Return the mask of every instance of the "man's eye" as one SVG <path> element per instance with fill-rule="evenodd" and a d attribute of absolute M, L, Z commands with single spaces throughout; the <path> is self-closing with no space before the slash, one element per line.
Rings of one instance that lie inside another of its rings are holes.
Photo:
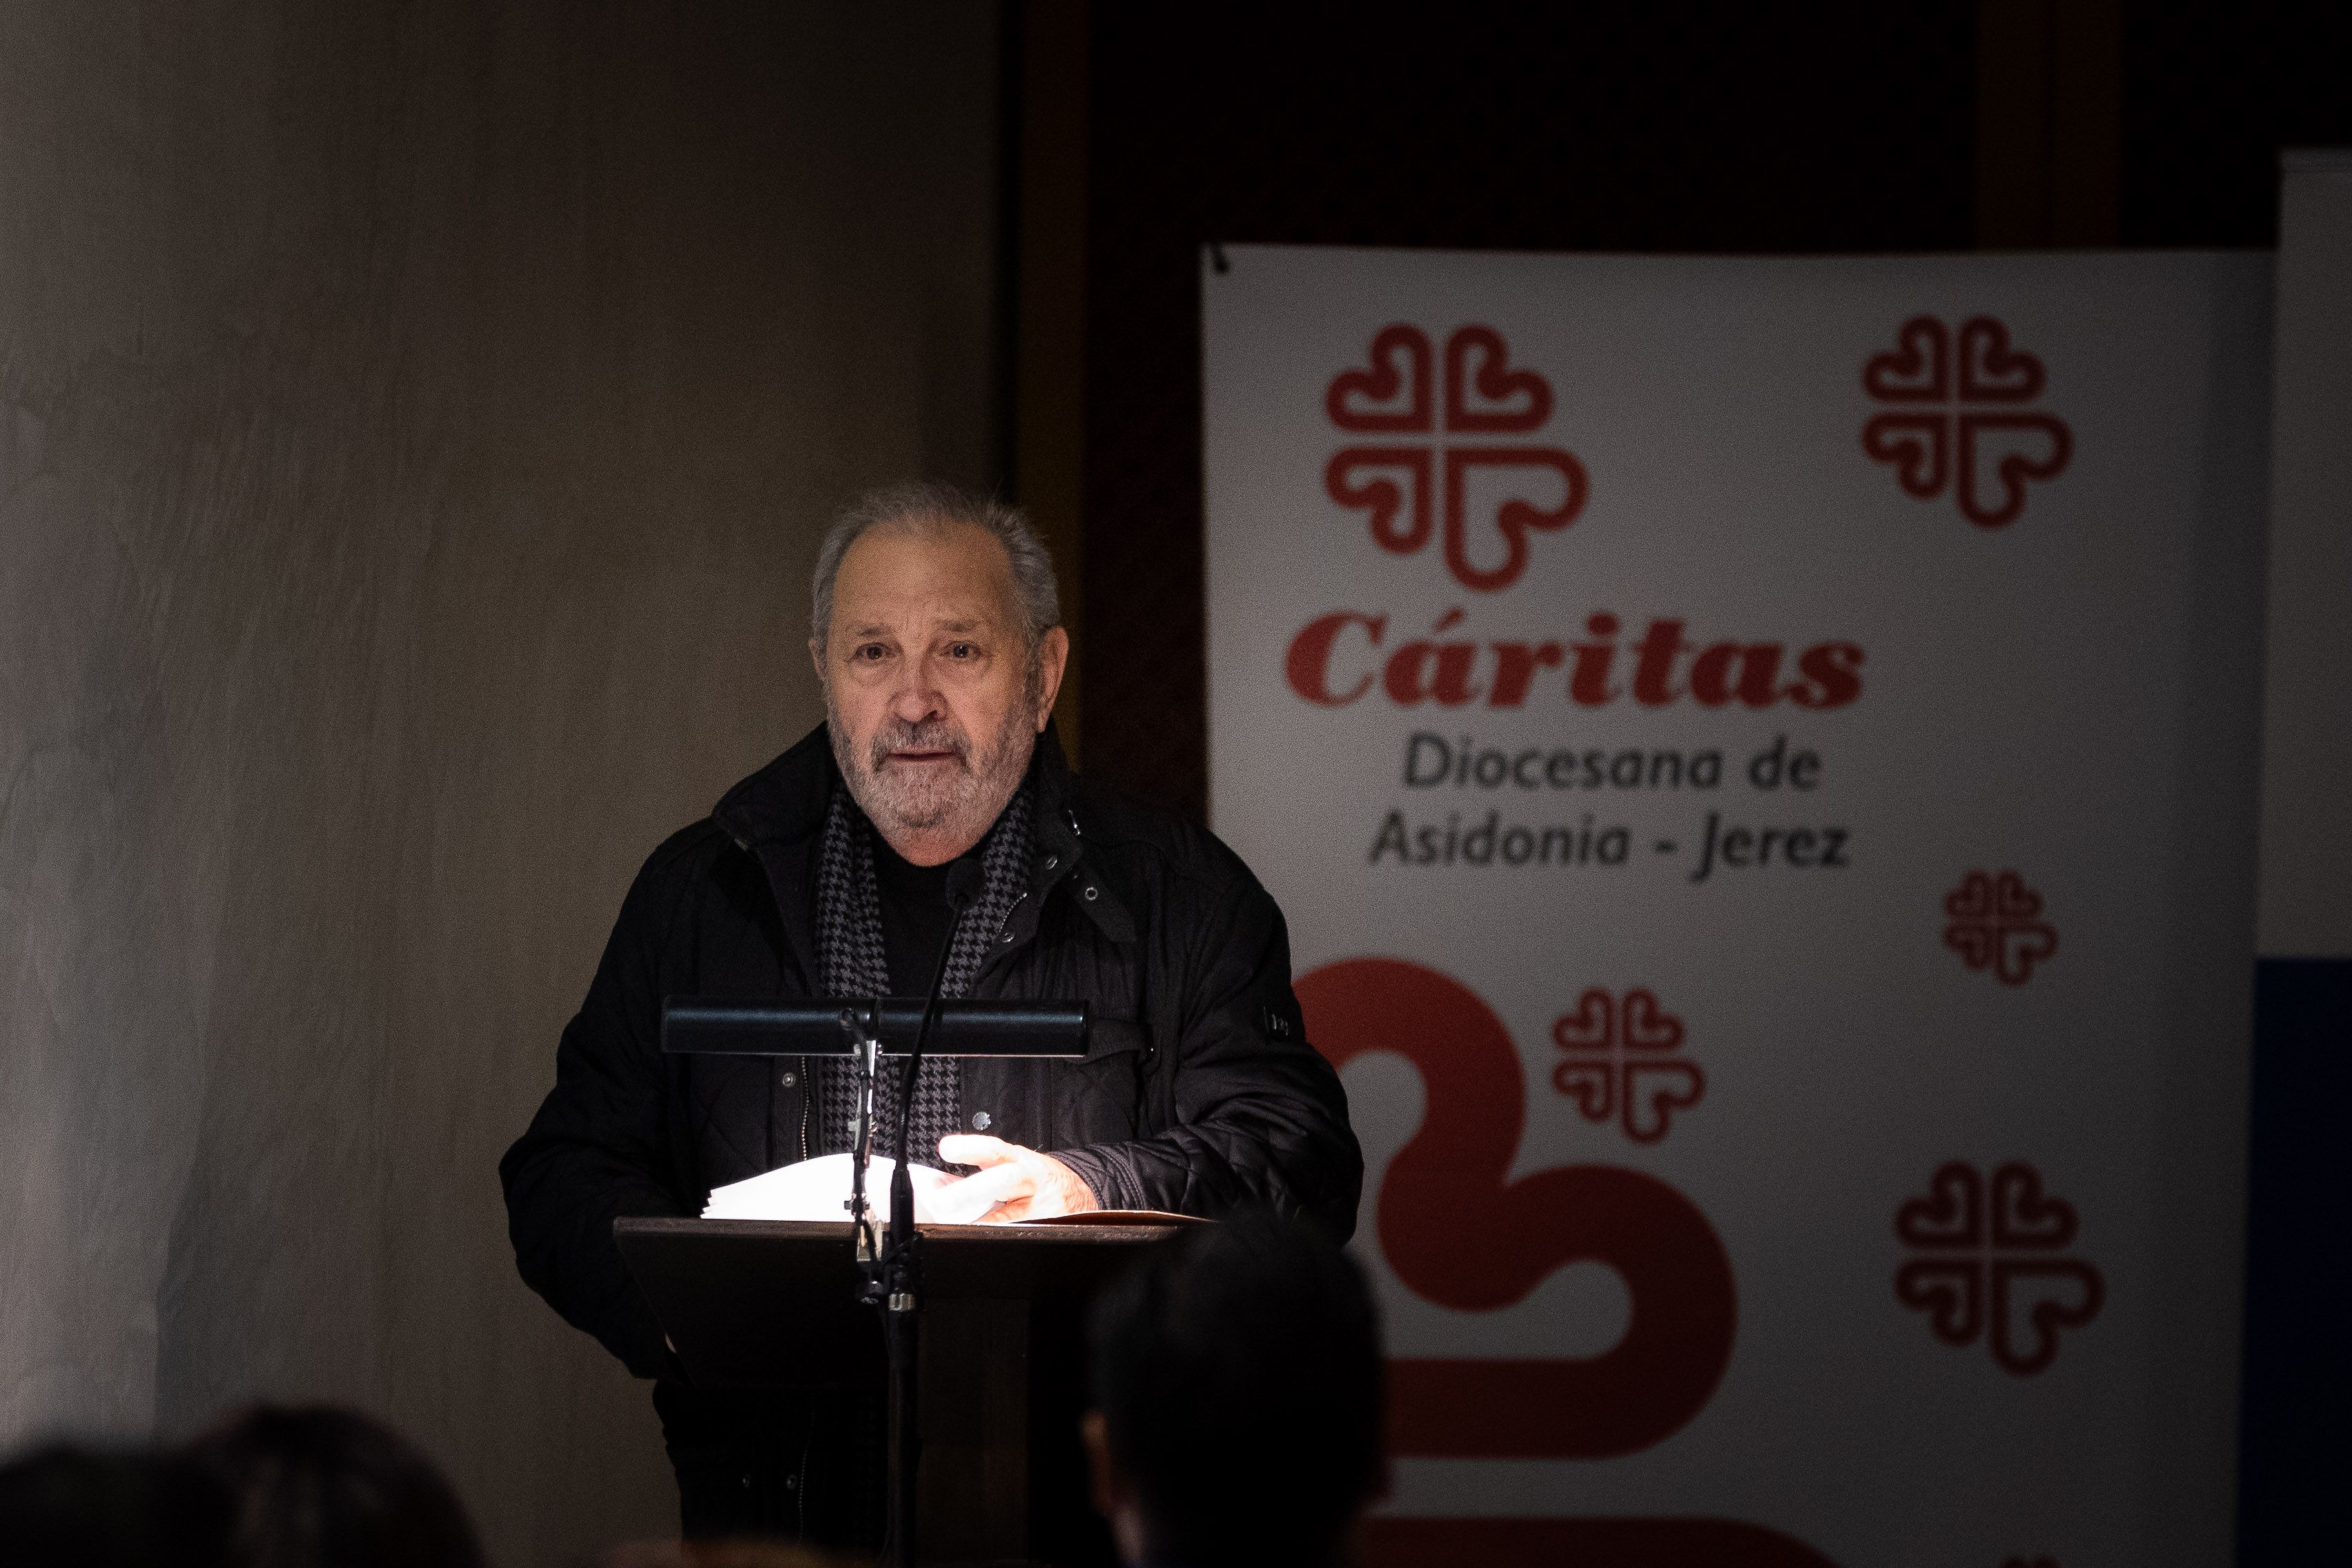
<path fill-rule="evenodd" d="M 973 645 L 967 643 L 957 643 L 950 646 L 948 652 L 950 657 L 960 660 L 971 658 L 977 655 L 977 649 Z"/>
<path fill-rule="evenodd" d="M 877 661 L 883 658 L 885 651 L 880 645 L 868 644 L 860 646 L 853 652 L 853 658 L 870 662 Z"/>

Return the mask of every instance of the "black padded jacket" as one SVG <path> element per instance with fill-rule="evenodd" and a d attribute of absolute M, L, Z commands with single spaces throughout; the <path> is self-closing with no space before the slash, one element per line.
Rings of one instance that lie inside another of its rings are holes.
<path fill-rule="evenodd" d="M 1086 999 L 1096 1021 L 1080 1061 L 967 1058 L 962 1067 L 960 1123 L 1055 1153 L 1085 1179 L 1105 1206 L 1161 1208 L 1213 1217 L 1245 1201 L 1309 1216 L 1342 1240 L 1354 1227 L 1362 1163 L 1336 1072 L 1307 1042 L 1290 978 L 1286 929 L 1276 905 L 1236 856 L 1206 831 L 1086 784 L 1071 773 L 1049 727 L 1030 771 L 1036 808 L 1032 879 L 970 992 L 982 999 Z M 500 1164 L 512 1241 L 525 1282 L 643 1377 L 663 1370 L 663 1335 L 621 1261 L 611 1230 L 618 1216 L 698 1215 L 711 1189 L 805 1157 L 811 1148 L 809 1074 L 791 1058 L 664 1057 L 658 1047 L 660 1004 L 667 995 L 804 997 L 815 993 L 814 888 L 826 805 L 840 778 L 823 727 L 725 795 L 711 815 L 662 844 L 635 878 L 585 1000 L 557 1047 L 555 1086 Z"/>

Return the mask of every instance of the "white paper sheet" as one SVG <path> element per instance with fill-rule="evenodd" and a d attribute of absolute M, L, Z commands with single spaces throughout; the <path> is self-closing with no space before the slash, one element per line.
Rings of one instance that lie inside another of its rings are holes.
<path fill-rule="evenodd" d="M 846 1220 L 852 1174 L 852 1158 L 845 1152 L 798 1162 L 712 1191 L 702 1218 L 818 1221 Z M 958 1180 L 936 1168 L 918 1163 L 909 1166 L 919 1223 L 972 1223 L 981 1216 L 971 1207 L 982 1199 L 962 1200 L 958 1197 Z M 877 1222 L 887 1223 L 890 1215 L 889 1189 L 896 1162 L 877 1155 L 869 1163 L 868 1195 Z"/>

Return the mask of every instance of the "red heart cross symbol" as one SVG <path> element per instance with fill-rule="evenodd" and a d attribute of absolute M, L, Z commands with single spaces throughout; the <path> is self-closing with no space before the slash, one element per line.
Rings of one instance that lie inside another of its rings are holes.
<path fill-rule="evenodd" d="M 1612 1118 L 1615 1109 L 1614 1082 L 1615 1075 L 1611 1059 L 1605 1056 L 1563 1060 L 1554 1068 L 1553 1084 L 1560 1094 L 1575 1100 L 1580 1110 L 1588 1121 L 1604 1123 Z"/>
<path fill-rule="evenodd" d="M 1628 1047 L 1670 1051 L 1682 1044 L 1685 1037 L 1685 1027 L 1680 1018 L 1661 1009 L 1654 994 L 1646 988 L 1635 988 L 1625 993 L 1622 1005 L 1623 1037 Z"/>
<path fill-rule="evenodd" d="M 1425 447 L 1348 447 L 1335 454 L 1327 465 L 1325 479 L 1327 493 L 1341 506 L 1369 510 L 1371 536 L 1383 548 L 1396 553 L 1412 553 L 1426 543 L 1433 529 L 1430 453 Z M 1399 525 L 1405 506 L 1403 491 L 1388 473 L 1402 469 L 1409 475 L 1412 490 L 1410 520 Z M 1369 480 L 1359 477 L 1366 469 L 1375 474 Z"/>
<path fill-rule="evenodd" d="M 1939 414 L 1880 414 L 1867 422 L 1863 432 L 1863 447 L 1873 460 L 1895 465 L 1901 488 L 1915 499 L 1927 500 L 1941 494 L 1948 482 L 1949 463 L 1948 442 L 1949 418 Z"/>
<path fill-rule="evenodd" d="M 2011 349 L 2007 328 L 1996 319 L 1979 315 L 1964 321 L 1960 332 L 1959 381 L 1962 402 L 2027 402 L 2042 394 L 2046 380 L 2042 363 L 2032 353 Z"/>
<path fill-rule="evenodd" d="M 1994 903 L 1999 915 L 2005 920 L 2029 920 L 2041 914 L 2043 905 L 2042 896 L 2027 886 L 2020 874 L 2012 870 L 2003 870 L 1995 878 L 1992 885 Z"/>
<path fill-rule="evenodd" d="M 1694 1063 L 1679 1059 L 1660 1061 L 1628 1060 L 1624 1068 L 1623 1128 L 1636 1142 L 1655 1143 L 1667 1134 L 1672 1111 L 1695 1106 L 1705 1094 L 1705 1079 L 1702 1070 Z"/>
<path fill-rule="evenodd" d="M 2060 1248 L 2069 1244 L 2077 1233 L 2077 1215 L 2071 1203 L 2044 1194 L 2040 1175 L 2032 1166 L 2013 1161 L 1998 1167 L 1992 1178 L 1992 1239 L 1997 1247 Z"/>
<path fill-rule="evenodd" d="M 2104 1281 L 2097 1269 L 2074 1258 L 2027 1261 L 1996 1260 L 1992 1267 L 1992 1353 L 1997 1363 L 2013 1374 L 2024 1376 L 2041 1373 L 2055 1359 L 2061 1329 L 2080 1327 L 2094 1320 L 2104 1302 Z"/>
<path fill-rule="evenodd" d="M 1948 396 L 1950 383 L 1948 329 L 1936 317 L 1922 314 L 1906 321 L 1898 332 L 1896 352 L 1876 353 L 1866 362 L 1864 375 L 1864 390 L 1875 399 L 1893 402 L 1941 402 Z"/>
<path fill-rule="evenodd" d="M 1614 1043 L 1613 1015 L 1611 994 L 1601 987 L 1586 989 L 1578 999 L 1576 1011 L 1557 1018 L 1552 1029 L 1554 1042 L 1560 1049 L 1582 1051 L 1606 1050 Z"/>
<path fill-rule="evenodd" d="M 1946 897 L 1945 905 L 1948 914 L 1956 921 L 1984 921 L 1994 912 L 1993 879 L 1988 873 L 1979 870 L 1968 873 L 1958 889 Z"/>
<path fill-rule="evenodd" d="M 1895 1278 L 1895 1293 L 1904 1305 L 1928 1312 L 1935 1337 L 1948 1344 L 1963 1347 L 1975 1342 L 1982 1329 L 1983 1268 L 1976 1258 L 1920 1259 L 1903 1264 Z"/>
<path fill-rule="evenodd" d="M 1913 1247 L 1936 1248 L 1975 1247 L 1984 1239 L 1981 1177 L 1968 1162 L 1950 1161 L 1938 1167 L 1930 1179 L 1927 1196 L 1909 1199 L 1899 1207 L 1895 1226 L 1899 1238 Z"/>
<path fill-rule="evenodd" d="M 1958 418 L 1958 506 L 1970 521 L 1983 528 L 2000 528 L 2015 520 L 2025 509 L 2027 483 L 2053 479 L 2063 471 L 2071 458 L 2072 437 L 2066 423 L 2046 413 L 2022 413 L 2003 415 L 1965 414 Z M 1988 489 L 1998 491 L 1998 502 L 1987 499 Z M 1987 485 L 1986 467 L 1990 466 L 1992 484 Z"/>
<path fill-rule="evenodd" d="M 1587 481 L 1583 467 L 1572 454 L 1552 447 L 1450 447 L 1444 452 L 1445 515 L 1444 552 L 1448 571 L 1465 586 L 1482 593 L 1507 588 L 1524 573 L 1529 555 L 1528 532 L 1563 529 L 1574 521 L 1586 500 Z M 1542 468 L 1557 476 L 1564 487 L 1563 499 L 1553 508 L 1542 509 L 1518 499 L 1505 500 L 1496 510 L 1494 522 L 1506 548 L 1505 559 L 1498 567 L 1482 567 L 1469 559 L 1465 475 L 1472 468 Z"/>
<path fill-rule="evenodd" d="M 2004 984 L 2020 986 L 2028 981 L 2039 963 L 2053 955 L 2058 947 L 2055 931 L 2044 922 L 2033 921 L 2000 925 L 1997 931 L 1998 949 L 1995 973 Z"/>
<path fill-rule="evenodd" d="M 1944 933 L 1944 943 L 1962 956 L 1966 967 L 1970 970 L 1982 970 L 1993 962 L 1999 942 L 1999 929 L 1985 922 L 1969 921 L 1948 926 Z"/>
<path fill-rule="evenodd" d="M 1490 327 L 1468 324 L 1449 336 L 1445 353 L 1445 426 L 1450 432 L 1526 432 L 1538 428 L 1549 417 L 1553 394 L 1547 378 L 1530 370 L 1507 368 L 1507 350 L 1502 336 Z M 1474 410 L 1469 405 L 1469 391 L 1473 387 L 1486 405 Z M 1468 374 L 1468 362 L 1474 352 L 1480 357 L 1475 378 Z"/>
<path fill-rule="evenodd" d="M 1327 388 L 1326 407 L 1332 423 L 1341 429 L 1366 432 L 1428 432 L 1431 428 L 1431 346 L 1428 337 L 1417 327 L 1399 322 L 1382 329 L 1371 341 L 1368 369 L 1350 369 L 1337 375 Z M 1402 394 L 1406 400 L 1402 406 L 1391 406 Z"/>

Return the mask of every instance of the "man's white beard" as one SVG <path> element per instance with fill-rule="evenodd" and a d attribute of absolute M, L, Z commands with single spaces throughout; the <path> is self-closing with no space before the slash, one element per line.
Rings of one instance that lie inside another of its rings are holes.
<path fill-rule="evenodd" d="M 977 749 L 970 737 L 944 720 L 911 725 L 887 720 L 861 756 L 827 689 L 828 733 L 836 762 L 858 806 L 887 839 L 912 834 L 940 834 L 966 846 L 976 844 L 1004 809 L 1027 772 L 1036 740 L 1031 705 L 1021 702 L 1009 710 L 998 732 Z M 952 752 L 958 763 L 951 770 L 930 765 L 917 773 L 888 763 L 888 753 L 897 750 Z"/>

